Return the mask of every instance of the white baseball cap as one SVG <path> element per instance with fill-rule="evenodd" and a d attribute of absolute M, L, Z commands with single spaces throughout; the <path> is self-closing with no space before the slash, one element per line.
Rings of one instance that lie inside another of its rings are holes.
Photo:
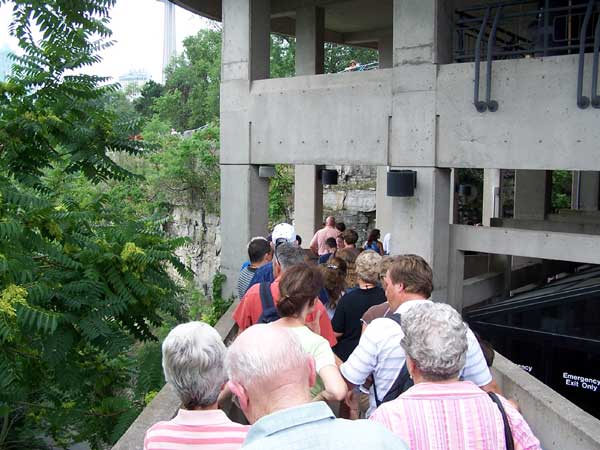
<path fill-rule="evenodd" d="M 290 243 L 296 243 L 296 235 L 295 228 L 291 225 L 287 223 L 280 223 L 274 227 L 272 234 L 272 241 L 275 245 L 278 240 L 284 240 Z"/>

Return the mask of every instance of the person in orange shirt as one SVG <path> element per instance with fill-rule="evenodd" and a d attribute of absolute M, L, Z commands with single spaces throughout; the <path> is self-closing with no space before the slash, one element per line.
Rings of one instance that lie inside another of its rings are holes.
<path fill-rule="evenodd" d="M 263 305 L 260 292 L 261 284 L 256 284 L 250 287 L 234 311 L 233 317 L 239 328 L 240 333 L 249 327 L 257 323 L 270 321 L 269 317 L 266 316 L 267 311 L 263 311 Z M 275 249 L 273 261 L 275 280 L 269 287 L 274 304 L 278 302 L 280 297 L 279 282 L 282 274 L 293 265 L 301 263 L 305 261 L 305 251 L 289 243 L 284 242 L 278 245 Z M 331 323 L 326 310 L 321 301 L 317 301 L 313 310 L 306 318 L 306 324 L 314 333 L 319 334 L 327 340 L 332 347 L 337 344 L 337 340 L 333 331 Z"/>

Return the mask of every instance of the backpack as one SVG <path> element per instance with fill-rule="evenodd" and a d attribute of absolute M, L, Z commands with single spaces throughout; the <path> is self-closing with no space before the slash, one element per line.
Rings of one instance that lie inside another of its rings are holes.
<path fill-rule="evenodd" d="M 272 295 L 270 287 L 271 283 L 269 282 L 260 282 L 259 292 L 262 306 L 262 311 L 257 323 L 270 323 L 278 320 L 280 316 L 276 308 Z"/>
<path fill-rule="evenodd" d="M 378 407 L 383 403 L 396 399 L 401 394 L 414 385 L 414 383 L 410 376 L 405 359 L 405 361 L 400 372 L 390 388 L 382 400 L 379 400 L 375 383 L 373 380 L 373 385 L 375 397 L 376 405 Z M 401 326 L 401 314 L 396 313 L 385 317 L 392 320 Z"/>

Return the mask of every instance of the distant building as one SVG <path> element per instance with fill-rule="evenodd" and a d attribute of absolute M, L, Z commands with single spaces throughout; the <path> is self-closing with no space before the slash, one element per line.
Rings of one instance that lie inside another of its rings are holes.
<path fill-rule="evenodd" d="M 0 50 L 0 81 L 4 81 L 8 75 L 11 71 L 12 65 L 13 63 L 9 56 L 13 51 L 5 44 Z"/>
<path fill-rule="evenodd" d="M 119 82 L 121 85 L 122 89 L 127 95 L 131 99 L 138 98 L 141 94 L 141 90 L 144 84 L 150 79 L 150 75 L 146 71 L 142 70 L 132 70 L 127 73 L 119 77 Z"/>

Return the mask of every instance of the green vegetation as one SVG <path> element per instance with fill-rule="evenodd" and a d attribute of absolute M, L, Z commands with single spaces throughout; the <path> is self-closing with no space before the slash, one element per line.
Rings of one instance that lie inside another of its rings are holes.
<path fill-rule="evenodd" d="M 224 276 L 216 274 L 211 299 L 195 289 L 189 272 L 174 254 L 187 240 L 169 238 L 163 231 L 173 205 L 184 203 L 216 214 L 219 210 L 219 133 L 218 120 L 221 32 L 206 29 L 184 41 L 184 52 L 169 69 L 166 85 L 148 82 L 133 103 L 106 78 L 81 74 L 82 70 L 98 61 L 98 52 L 110 45 L 109 13 L 116 0 L 102 0 L 34 2 L 15 0 L 10 33 L 18 39 L 23 53 L 16 59 L 13 75 L 0 85 L 0 345 L 0 449 L 47 448 L 47 437 L 61 448 L 86 440 L 95 450 L 113 444 L 164 384 L 160 361 L 160 341 L 176 323 L 192 319 L 215 324 L 231 303 L 220 294 Z M 270 216 L 272 221 L 288 220 L 293 183 L 291 166 L 279 166 L 271 188 Z M 295 47 L 293 39 L 273 35 L 271 59 L 272 76 L 293 76 Z M 327 51 L 328 71 L 339 71 L 352 59 L 375 59 L 333 45 Z M 199 129 L 188 138 L 173 134 L 171 130 Z"/>

